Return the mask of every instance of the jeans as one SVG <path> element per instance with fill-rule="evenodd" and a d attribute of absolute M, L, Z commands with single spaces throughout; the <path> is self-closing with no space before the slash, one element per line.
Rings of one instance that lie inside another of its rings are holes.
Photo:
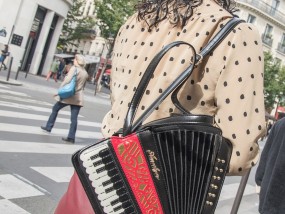
<path fill-rule="evenodd" d="M 68 137 L 69 138 L 74 140 L 77 128 L 77 122 L 78 116 L 81 106 L 67 104 L 59 102 L 56 102 L 52 109 L 52 112 L 47 122 L 46 126 L 47 130 L 51 131 L 55 123 L 59 110 L 69 105 L 70 105 L 71 113 L 71 121 Z"/>

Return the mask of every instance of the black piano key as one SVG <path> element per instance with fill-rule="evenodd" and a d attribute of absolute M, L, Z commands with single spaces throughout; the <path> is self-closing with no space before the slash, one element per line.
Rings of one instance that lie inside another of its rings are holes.
<path fill-rule="evenodd" d="M 106 148 L 102 150 L 97 154 L 92 156 L 91 155 L 90 159 L 93 160 L 99 157 L 105 156 L 109 154 L 110 154 L 110 152 L 108 148 Z"/>
<path fill-rule="evenodd" d="M 119 176 L 118 174 L 116 175 L 112 177 L 110 177 L 112 178 L 108 180 L 103 182 L 102 184 L 103 186 L 107 186 L 108 185 L 116 182 L 120 180 L 121 180 L 120 174 Z"/>
<path fill-rule="evenodd" d="M 117 168 L 115 167 L 109 171 L 107 172 L 109 173 L 107 173 L 109 177 L 113 177 L 119 174 L 119 172 Z"/>
<path fill-rule="evenodd" d="M 119 195 L 119 196 L 124 194 L 128 191 L 124 188 L 121 188 L 116 191 L 117 195 Z"/>
<path fill-rule="evenodd" d="M 129 200 L 129 195 L 127 194 L 123 194 L 125 195 L 119 195 L 119 198 L 115 200 L 111 201 L 110 205 L 111 204 L 113 206 L 118 203 L 121 202 L 123 202 Z"/>
<path fill-rule="evenodd" d="M 115 212 L 121 209 L 123 209 L 125 214 L 127 209 L 127 208 L 132 207 L 132 203 L 129 201 L 127 201 L 118 206 L 113 209 Z M 131 210 L 130 210 L 126 213 L 130 213 Z"/>
<path fill-rule="evenodd" d="M 102 164 L 107 164 L 113 161 L 112 157 L 110 155 L 106 157 L 105 157 L 102 159 L 93 163 L 93 165 L 94 167 L 98 166 Z"/>
<path fill-rule="evenodd" d="M 129 207 L 124 210 L 124 214 L 128 214 L 135 213 L 135 210 L 133 206 L 131 206 Z"/>
<path fill-rule="evenodd" d="M 105 166 L 98 169 L 96 169 L 96 171 L 98 174 L 104 171 L 108 171 L 112 169 L 116 166 L 114 163 L 115 162 L 112 162 L 105 165 Z"/>

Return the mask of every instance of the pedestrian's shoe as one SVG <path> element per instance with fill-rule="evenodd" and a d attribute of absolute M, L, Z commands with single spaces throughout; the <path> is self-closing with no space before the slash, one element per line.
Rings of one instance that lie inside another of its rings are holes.
<path fill-rule="evenodd" d="M 41 129 L 46 132 L 49 133 L 52 131 L 50 130 L 48 130 L 45 126 L 41 126 Z"/>
<path fill-rule="evenodd" d="M 66 137 L 68 138 L 63 137 L 62 140 L 67 143 L 73 143 L 76 141 L 74 139 L 70 138 Z"/>

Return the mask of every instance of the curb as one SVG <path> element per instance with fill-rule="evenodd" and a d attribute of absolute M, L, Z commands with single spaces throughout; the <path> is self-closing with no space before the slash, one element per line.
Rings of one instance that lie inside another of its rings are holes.
<path fill-rule="evenodd" d="M 17 86 L 22 86 L 23 84 L 17 81 L 12 80 L 14 81 L 9 81 L 1 79 L 0 78 L 0 83 L 5 84 Z"/>

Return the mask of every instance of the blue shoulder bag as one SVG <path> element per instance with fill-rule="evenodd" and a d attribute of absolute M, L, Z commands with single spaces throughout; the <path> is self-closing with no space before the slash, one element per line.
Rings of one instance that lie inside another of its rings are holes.
<path fill-rule="evenodd" d="M 67 84 L 62 87 L 61 86 L 58 90 L 58 94 L 60 98 L 61 99 L 65 99 L 70 97 L 74 95 L 75 93 L 76 84 L 77 68 L 75 72 L 75 73 L 71 81 Z"/>

